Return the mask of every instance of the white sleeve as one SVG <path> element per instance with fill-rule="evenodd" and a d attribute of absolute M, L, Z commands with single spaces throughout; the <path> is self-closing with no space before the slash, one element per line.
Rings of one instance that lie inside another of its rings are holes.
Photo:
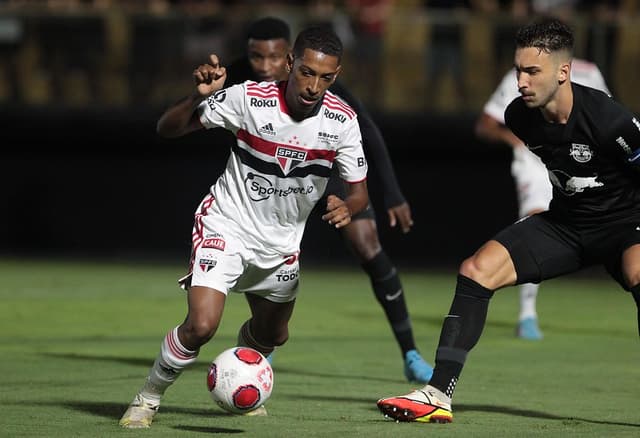
<path fill-rule="evenodd" d="M 490 116 L 504 125 L 504 112 L 509 104 L 516 98 L 519 96 L 516 73 L 514 69 L 510 69 L 503 78 L 498 87 L 491 96 L 483 108 L 483 112 Z"/>
<path fill-rule="evenodd" d="M 339 174 L 342 179 L 348 182 L 353 183 L 359 182 L 366 179 L 368 167 L 362 145 L 362 139 L 357 117 L 354 117 L 347 125 L 342 136 L 342 141 L 336 152 L 336 163 L 338 167 Z"/>
<path fill-rule="evenodd" d="M 246 107 L 245 100 L 245 88 L 243 83 L 226 88 L 224 88 L 211 95 L 200 103 L 198 107 L 200 121 L 204 127 L 208 129 L 218 127 L 223 127 L 235 133 L 241 126 Z"/>
<path fill-rule="evenodd" d="M 603 76 L 601 72 L 598 67 L 594 65 L 594 69 L 592 70 L 588 81 L 585 85 L 602 91 L 611 96 L 611 93 L 607 86 Z"/>

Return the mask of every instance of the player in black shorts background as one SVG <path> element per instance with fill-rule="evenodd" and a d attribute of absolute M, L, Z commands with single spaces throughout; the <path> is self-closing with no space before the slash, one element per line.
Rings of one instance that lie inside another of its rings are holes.
<path fill-rule="evenodd" d="M 405 377 L 410 381 L 425 383 L 431 378 L 433 369 L 421 356 L 417 349 L 401 282 L 395 266 L 385 252 L 380 242 L 373 208 L 370 204 L 365 210 L 353 216 L 350 224 L 339 230 L 343 239 L 369 277 L 375 295 L 385 313 L 403 357 Z M 286 61 L 290 48 L 290 29 L 287 23 L 277 17 L 265 17 L 252 22 L 247 33 L 247 54 L 231 63 L 227 68 L 227 86 L 248 80 L 261 81 L 283 80 L 287 78 Z M 378 175 L 391 227 L 399 226 L 403 233 L 409 232 L 413 223 L 410 206 L 404 197 L 398 184 L 382 134 L 365 107 L 339 83 L 335 82 L 329 89 L 345 101 L 356 111 L 363 140 L 363 147 L 369 163 L 373 163 Z M 324 195 L 345 193 L 345 188 L 335 168 Z M 229 135 L 225 130 L 220 135 Z M 235 140 L 230 136 L 230 142 Z"/>
<path fill-rule="evenodd" d="M 623 289 L 629 291 L 640 309 L 640 119 L 603 92 L 570 82 L 573 41 L 573 30 L 555 19 L 533 23 L 520 29 L 516 36 L 515 66 L 520 95 L 505 110 L 505 124 L 546 164 L 553 187 L 553 198 L 548 211 L 525 218 L 501 231 L 461 264 L 452 305 L 442 327 L 433 377 L 428 385 L 407 395 L 378 400 L 378 407 L 385 414 L 399 421 L 452 422 L 451 399 L 468 353 L 477 343 L 483 330 L 490 300 L 497 289 L 527 282 L 538 282 L 576 271 L 587 266 L 602 264 Z M 640 334 L 640 312 L 638 312 L 638 330 Z"/>

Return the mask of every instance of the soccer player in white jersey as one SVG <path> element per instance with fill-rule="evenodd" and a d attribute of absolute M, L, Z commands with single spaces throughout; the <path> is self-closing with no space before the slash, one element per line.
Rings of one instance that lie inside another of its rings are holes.
<path fill-rule="evenodd" d="M 325 190 L 332 167 L 336 165 L 348 188 L 346 199 L 329 196 L 323 220 L 339 229 L 350 223 L 351 216 L 365 208 L 369 202 L 366 183 L 367 164 L 364 156 L 358 122 L 354 112 L 348 105 L 327 90 L 341 71 L 342 44 L 337 36 L 328 28 L 312 27 L 304 30 L 298 35 L 287 63 L 288 81 L 258 83 L 249 81 L 223 89 L 227 71 L 220 65 L 216 55 L 211 55 L 209 64 L 200 65 L 193 73 L 196 88 L 192 94 L 171 107 L 161 117 L 156 128 L 163 137 L 177 137 L 201 128 L 225 127 L 236 135 L 237 142 L 232 149 L 226 168 L 196 210 L 191 261 L 188 275 L 179 281 L 187 291 L 188 312 L 185 320 L 166 335 L 146 381 L 121 419 L 120 424 L 127 428 L 146 428 L 150 426 L 163 394 L 187 366 L 196 361 L 199 349 L 214 336 L 220 322 L 228 292 L 245 293 L 252 315 L 239 329 L 238 344 L 254 348 L 266 356 L 288 339 L 288 327 L 298 290 L 299 264 L 299 247 L 308 215 Z"/>
<path fill-rule="evenodd" d="M 504 110 L 516 98 L 520 96 L 517 85 L 516 71 L 513 67 L 505 76 L 484 107 L 482 113 L 476 121 L 475 130 L 477 136 L 485 141 L 509 144 L 513 150 L 511 172 L 515 182 L 520 218 L 547 210 L 552 197 L 552 188 L 546 167 L 538 157 L 527 149 L 524 145 L 504 124 Z M 529 340 L 541 340 L 543 335 L 539 327 L 536 305 L 539 284 L 527 283 L 520 286 L 520 307 L 516 334 L 519 338 Z M 596 64 L 582 59 L 572 59 L 572 81 L 611 94 Z"/>
<path fill-rule="evenodd" d="M 398 270 L 384 249 L 379 237 L 374 205 L 369 205 L 366 209 L 353 216 L 349 225 L 340 228 L 338 232 L 369 278 L 373 294 L 383 310 L 400 351 L 407 380 L 425 383 L 430 380 L 433 369 L 422 357 L 417 348 L 403 287 Z M 390 227 L 398 226 L 404 233 L 410 232 L 413 222 L 411 209 L 398 183 L 384 138 L 368 110 L 338 79 L 329 89 L 348 104 L 356 112 L 363 141 L 363 148 L 370 168 L 375 170 L 374 176 L 380 181 L 381 197 L 387 211 Z M 264 17 L 253 22 L 249 28 L 246 54 L 227 66 L 227 84 L 241 83 L 247 80 L 265 81 L 284 80 L 288 74 L 286 70 L 286 55 L 290 50 L 290 28 L 286 22 L 276 17 Z M 340 197 L 344 197 L 344 185 L 334 170 L 324 195 L 334 194 Z M 222 132 L 229 141 L 236 141 L 226 132 Z M 275 351 L 267 358 L 272 362 Z M 373 177 L 369 173 L 368 182 Z"/>

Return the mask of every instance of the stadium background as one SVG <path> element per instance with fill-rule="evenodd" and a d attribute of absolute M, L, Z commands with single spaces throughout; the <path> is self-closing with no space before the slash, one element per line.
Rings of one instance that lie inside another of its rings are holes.
<path fill-rule="evenodd" d="M 187 260 L 194 208 L 224 165 L 228 152 L 215 147 L 205 131 L 175 140 L 161 140 L 155 133 L 155 123 L 165 106 L 190 91 L 192 70 L 211 50 L 227 61 L 242 53 L 243 32 L 248 21 L 264 15 L 277 15 L 289 20 L 295 33 L 307 23 L 330 20 L 339 30 L 356 21 L 352 11 L 341 2 L 180 1 L 0 1 L 0 9 L 0 235 L 0 256 L 86 257 Z M 527 17 L 517 15 L 506 1 L 426 2 L 393 0 L 379 32 L 367 36 L 382 50 L 371 60 L 364 49 L 363 30 L 352 24 L 352 41 L 348 42 L 343 80 L 369 106 L 387 141 L 400 183 L 414 213 L 415 229 L 406 236 L 389 229 L 378 195 L 380 182 L 370 178 L 370 193 L 378 208 L 380 234 L 387 251 L 399 263 L 418 267 L 454 265 L 500 228 L 516 218 L 516 202 L 509 170 L 510 152 L 506 147 L 485 144 L 474 138 L 473 125 L 482 105 L 511 63 L 513 30 Z M 565 18 L 576 27 L 577 55 L 597 62 L 616 98 L 636 112 L 640 111 L 640 85 L 634 80 L 640 65 L 640 2 L 623 0 L 616 2 L 571 2 Z M 302 247 L 306 261 L 339 265 L 351 258 L 336 234 L 317 218 L 311 218 Z M 438 53 L 437 63 L 427 61 Z"/>

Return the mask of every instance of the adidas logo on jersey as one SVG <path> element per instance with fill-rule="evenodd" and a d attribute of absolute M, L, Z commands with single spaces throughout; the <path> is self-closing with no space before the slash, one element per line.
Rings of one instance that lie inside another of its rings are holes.
<path fill-rule="evenodd" d="M 257 130 L 261 133 L 273 136 L 277 135 L 273 128 L 272 123 L 268 123 Z"/>

